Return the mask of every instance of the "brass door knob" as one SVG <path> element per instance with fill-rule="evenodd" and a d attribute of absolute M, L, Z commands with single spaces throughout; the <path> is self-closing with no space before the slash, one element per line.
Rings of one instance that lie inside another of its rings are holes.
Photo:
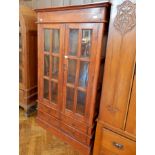
<path fill-rule="evenodd" d="M 113 146 L 114 146 L 119 149 L 123 149 L 124 145 L 123 147 L 123 144 L 115 143 L 117 142 L 112 142 Z"/>
<path fill-rule="evenodd" d="M 68 56 L 66 55 L 63 57 L 66 59 L 68 59 Z"/>

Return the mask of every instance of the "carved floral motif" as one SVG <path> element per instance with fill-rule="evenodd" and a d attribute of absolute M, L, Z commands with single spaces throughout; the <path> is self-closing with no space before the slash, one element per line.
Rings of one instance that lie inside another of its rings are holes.
<path fill-rule="evenodd" d="M 117 30 L 121 32 L 122 36 L 123 35 L 129 31 L 132 30 L 133 26 L 134 27 L 136 23 L 136 5 L 130 1 L 128 0 L 125 1 L 120 5 L 117 6 L 117 13 L 116 17 L 114 21 L 114 26 Z"/>
<path fill-rule="evenodd" d="M 107 107 L 108 111 L 110 111 L 112 113 L 117 113 L 115 112 L 119 111 L 119 109 L 113 105 L 108 105 Z"/>

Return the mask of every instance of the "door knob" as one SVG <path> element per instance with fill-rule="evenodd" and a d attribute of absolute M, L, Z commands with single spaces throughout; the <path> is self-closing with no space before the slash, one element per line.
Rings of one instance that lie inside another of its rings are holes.
<path fill-rule="evenodd" d="M 68 59 L 68 56 L 66 55 L 63 57 L 66 59 Z"/>
<path fill-rule="evenodd" d="M 119 144 L 119 143 L 114 142 L 112 143 L 113 145 L 114 146 L 119 149 L 123 149 L 124 145 L 123 147 L 123 144 Z"/>

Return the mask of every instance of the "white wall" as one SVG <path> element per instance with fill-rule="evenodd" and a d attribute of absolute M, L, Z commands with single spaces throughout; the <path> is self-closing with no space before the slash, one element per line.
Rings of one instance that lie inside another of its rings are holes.
<path fill-rule="evenodd" d="M 51 0 L 52 4 L 52 6 L 63 6 L 63 0 Z"/>
<path fill-rule="evenodd" d="M 63 5 L 65 6 L 70 5 L 70 1 L 72 0 L 63 0 Z"/>
<path fill-rule="evenodd" d="M 92 3 L 93 0 L 83 0 L 84 4 L 88 3 Z"/>
<path fill-rule="evenodd" d="M 20 0 L 20 4 L 22 4 L 28 6 L 32 8 L 44 8 L 54 6 L 60 6 L 73 5 L 77 5 L 96 2 L 106 1 L 104 0 L 32 0 L 28 1 Z"/>

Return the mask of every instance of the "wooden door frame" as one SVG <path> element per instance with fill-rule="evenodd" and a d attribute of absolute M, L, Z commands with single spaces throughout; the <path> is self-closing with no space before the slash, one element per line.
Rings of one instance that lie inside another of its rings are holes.
<path fill-rule="evenodd" d="M 65 36 L 65 55 L 72 60 L 77 58 L 77 64 L 75 84 L 74 88 L 76 88 L 74 96 L 74 99 L 73 112 L 70 112 L 65 110 L 66 102 L 66 94 L 67 76 L 67 69 L 64 72 L 64 76 L 63 93 L 63 103 L 62 112 L 69 116 L 87 123 L 90 115 L 89 111 L 90 111 L 89 107 L 91 102 L 91 88 L 93 88 L 93 81 L 95 68 L 96 54 L 98 51 L 96 50 L 97 44 L 97 40 L 99 24 L 97 23 L 68 23 L 67 25 L 66 23 Z M 76 112 L 77 93 L 78 81 L 79 74 L 80 68 L 80 61 L 83 60 L 87 60 L 84 62 L 90 62 L 88 72 L 89 72 L 88 75 L 89 76 L 88 83 L 86 90 L 85 115 L 83 116 L 77 113 Z M 92 38 L 91 54 L 90 58 L 80 58 L 81 50 L 82 31 L 84 29 L 92 29 Z M 69 29 L 79 29 L 78 47 L 78 51 L 77 56 L 68 56 L 69 42 Z M 66 65 L 66 69 L 68 66 L 67 65 L 68 59 L 64 59 L 64 65 Z"/>
<path fill-rule="evenodd" d="M 56 24 L 38 24 L 38 36 L 41 36 L 39 37 L 38 37 L 38 71 L 38 91 L 38 99 L 40 103 L 42 103 L 46 104 L 52 108 L 57 109 L 60 111 L 61 107 L 62 93 L 61 93 L 62 88 L 61 88 L 63 81 L 63 77 L 62 73 L 63 69 L 62 59 L 64 48 L 64 35 L 65 25 L 63 24 L 59 24 L 60 23 Z M 50 50 L 48 54 L 44 50 L 44 31 L 42 31 L 46 28 L 47 29 L 60 29 L 60 45 L 59 54 L 52 54 L 51 47 L 51 43 L 50 46 Z M 59 72 L 58 79 L 59 83 L 58 88 L 58 101 L 57 105 L 52 104 L 51 101 L 51 80 L 51 67 L 52 63 L 51 58 L 53 56 L 57 56 L 55 55 L 59 56 Z M 49 100 L 47 100 L 43 98 L 43 88 L 44 70 L 44 54 L 49 55 L 50 57 L 49 70 L 49 74 L 48 78 L 49 82 Z M 41 68 L 39 68 L 39 67 L 43 67 Z"/>

